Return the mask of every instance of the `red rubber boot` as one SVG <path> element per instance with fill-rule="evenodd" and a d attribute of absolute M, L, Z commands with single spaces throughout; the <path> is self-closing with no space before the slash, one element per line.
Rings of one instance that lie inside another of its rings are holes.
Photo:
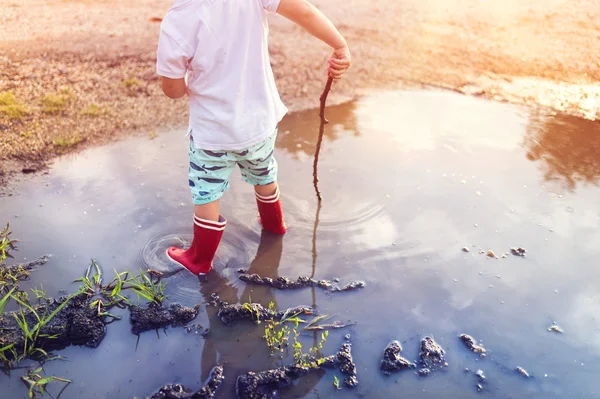
<path fill-rule="evenodd" d="M 194 235 L 192 243 L 189 249 L 185 250 L 173 247 L 167 249 L 167 254 L 170 259 L 182 266 L 195 275 L 203 275 L 208 273 L 211 269 L 213 260 L 225 228 L 227 220 L 221 215 L 218 222 L 201 219 L 194 216 Z"/>
<path fill-rule="evenodd" d="M 279 188 L 277 188 L 275 193 L 270 196 L 262 196 L 256 193 L 256 197 L 261 223 L 264 229 L 278 235 L 283 235 L 288 230 L 284 221 L 279 192 Z"/>

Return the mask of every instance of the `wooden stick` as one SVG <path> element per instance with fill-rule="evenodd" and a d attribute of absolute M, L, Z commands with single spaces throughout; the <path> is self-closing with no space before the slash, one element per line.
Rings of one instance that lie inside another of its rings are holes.
<path fill-rule="evenodd" d="M 318 187 L 318 163 L 321 146 L 324 132 L 324 128 L 328 121 L 325 117 L 325 108 L 327 97 L 331 88 L 333 82 L 333 78 L 329 77 L 326 84 L 323 92 L 320 98 L 320 123 L 319 134 L 314 158 L 313 169 L 313 182 L 314 186 L 317 196 L 319 203 L 322 199 L 321 193 Z"/>

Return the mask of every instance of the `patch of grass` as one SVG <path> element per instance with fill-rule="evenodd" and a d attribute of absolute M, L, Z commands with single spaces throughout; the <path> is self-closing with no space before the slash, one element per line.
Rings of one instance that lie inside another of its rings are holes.
<path fill-rule="evenodd" d="M 0 92 L 0 114 L 5 115 L 8 119 L 15 120 L 21 120 L 25 115 L 29 113 L 28 109 L 24 106 L 18 103 L 15 96 L 12 92 Z"/>
<path fill-rule="evenodd" d="M 64 94 L 60 95 L 47 95 L 42 98 L 42 112 L 49 114 L 56 114 L 64 112 L 66 108 L 69 98 L 67 95 Z"/>
<path fill-rule="evenodd" d="M 322 332 L 320 341 L 315 347 L 310 347 L 307 353 L 303 353 L 303 347 L 299 339 L 301 330 L 298 326 L 306 321 L 299 318 L 299 314 L 290 315 L 286 313 L 280 321 L 270 320 L 266 321 L 265 331 L 263 336 L 272 355 L 278 353 L 281 357 L 290 345 L 290 340 L 293 351 L 294 364 L 298 366 L 307 367 L 318 367 L 325 361 L 321 351 L 329 335 L 328 331 Z M 275 306 L 272 301 L 269 305 L 270 313 L 275 313 Z M 313 325 L 318 321 L 323 319 L 323 316 L 319 316 L 308 324 Z M 286 323 L 294 323 L 294 327 L 290 328 Z"/>
<path fill-rule="evenodd" d="M 142 86 L 142 84 L 138 79 L 134 78 L 130 78 L 128 79 L 124 79 L 121 81 L 121 85 L 128 89 L 140 87 Z"/>
<path fill-rule="evenodd" d="M 88 116 L 96 117 L 103 113 L 105 111 L 97 105 L 92 103 L 87 106 L 81 110 L 81 115 Z"/>
<path fill-rule="evenodd" d="M 53 144 L 57 147 L 64 149 L 69 148 L 75 146 L 85 140 L 78 134 L 70 137 L 63 137 L 65 138 L 58 137 L 53 140 Z"/>
<path fill-rule="evenodd" d="M 149 134 L 149 138 L 150 140 L 154 140 L 158 135 L 156 131 L 151 131 Z"/>
<path fill-rule="evenodd" d="M 37 347 L 38 339 L 43 338 L 51 339 L 57 337 L 41 333 L 42 328 L 51 321 L 69 302 L 72 296 L 67 297 L 54 311 L 49 314 L 47 306 L 43 306 L 44 312 L 40 314 L 25 300 L 21 299 L 15 295 L 10 295 L 20 306 L 18 311 L 14 313 L 14 317 L 23 333 L 24 341 L 23 353 L 17 357 L 17 361 L 19 362 L 27 358 L 33 358 L 38 357 L 47 358 L 48 354 L 44 349 Z M 31 327 L 27 321 L 27 316 L 32 314 L 37 322 Z M 29 311 L 28 315 L 25 311 Z"/>
<path fill-rule="evenodd" d="M 166 283 L 163 283 L 159 275 L 156 279 L 156 281 L 153 273 L 145 273 L 140 268 L 140 275 L 131 277 L 125 281 L 125 284 L 137 294 L 139 303 L 140 299 L 143 298 L 152 303 L 159 305 L 168 297 L 164 293 Z"/>
<path fill-rule="evenodd" d="M 0 92 L 0 106 L 2 106 L 11 105 L 16 103 L 16 98 L 12 92 Z"/>
<path fill-rule="evenodd" d="M 126 290 L 130 289 L 138 296 L 138 304 L 143 297 L 149 302 L 159 305 L 168 297 L 163 293 L 167 284 L 162 282 L 160 273 L 149 270 L 145 272 L 140 269 L 140 275 L 135 275 L 128 271 L 119 273 L 115 271 L 115 276 L 108 285 L 103 285 L 103 274 L 97 262 L 93 259 L 84 276 L 74 281 L 83 283 L 80 287 L 78 293 L 86 295 L 90 298 L 90 307 L 98 309 L 98 316 L 107 316 L 118 319 L 106 311 L 114 306 L 121 307 L 125 307 L 132 304 L 122 293 Z"/>
<path fill-rule="evenodd" d="M 10 250 L 15 250 L 16 248 L 15 244 L 17 241 L 10 238 L 11 233 L 10 229 L 10 225 L 8 222 L 5 227 L 0 233 L 0 265 L 4 264 L 4 262 L 7 257 Z"/>
<path fill-rule="evenodd" d="M 128 299 L 121 295 L 128 272 L 119 273 L 115 272 L 116 275 L 108 285 L 103 285 L 103 274 L 97 262 L 93 259 L 84 276 L 74 281 L 84 283 L 79 289 L 78 293 L 86 295 L 90 298 L 90 308 L 96 308 L 98 316 L 106 317 L 110 317 L 114 320 L 121 319 L 109 313 L 107 310 L 114 306 L 121 306 L 125 304 L 130 304 Z"/>
<path fill-rule="evenodd" d="M 20 282 L 29 279 L 29 271 L 22 266 L 12 267 L 11 268 L 5 267 L 0 267 L 0 293 L 7 292 L 12 288 L 18 286 Z M 17 294 L 25 296 L 28 294 L 20 291 Z"/>
<path fill-rule="evenodd" d="M 29 394 L 29 398 L 33 399 L 37 397 L 38 393 L 42 398 L 48 390 L 46 388 L 49 383 L 54 382 L 61 382 L 66 384 L 60 392 L 57 397 L 57 399 L 61 396 L 62 392 L 72 383 L 72 381 L 54 376 L 44 377 L 40 374 L 44 372 L 42 365 L 36 368 L 31 367 L 26 375 L 22 376 L 21 379 L 28 389 Z"/>

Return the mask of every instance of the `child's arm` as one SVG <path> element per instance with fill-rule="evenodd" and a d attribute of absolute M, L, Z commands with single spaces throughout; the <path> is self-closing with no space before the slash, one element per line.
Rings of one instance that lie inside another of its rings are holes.
<path fill-rule="evenodd" d="M 181 41 L 177 40 L 164 29 L 161 24 L 157 53 L 157 64 L 156 62 L 157 73 L 160 77 L 162 90 L 166 96 L 175 99 L 183 97 L 188 92 L 187 83 L 187 70 L 191 57 L 181 46 Z M 167 23 L 163 20 L 163 24 Z"/>
<path fill-rule="evenodd" d="M 184 78 L 173 79 L 162 76 L 160 76 L 161 80 L 161 86 L 164 94 L 169 97 L 173 99 L 177 99 L 183 97 L 188 91 Z"/>
<path fill-rule="evenodd" d="M 290 20 L 303 28 L 309 33 L 327 44 L 335 50 L 330 58 L 328 72 L 331 77 L 339 79 L 350 66 L 351 58 L 347 44 L 344 38 L 326 16 L 306 0 L 281 0 L 277 12 L 279 14 Z"/>

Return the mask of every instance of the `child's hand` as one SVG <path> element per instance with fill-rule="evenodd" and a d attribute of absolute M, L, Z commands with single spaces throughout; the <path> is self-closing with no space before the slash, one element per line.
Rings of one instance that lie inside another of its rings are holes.
<path fill-rule="evenodd" d="M 335 79 L 340 79 L 350 66 L 351 62 L 351 56 L 349 51 L 348 46 L 345 46 L 334 50 L 328 62 L 328 75 Z"/>

